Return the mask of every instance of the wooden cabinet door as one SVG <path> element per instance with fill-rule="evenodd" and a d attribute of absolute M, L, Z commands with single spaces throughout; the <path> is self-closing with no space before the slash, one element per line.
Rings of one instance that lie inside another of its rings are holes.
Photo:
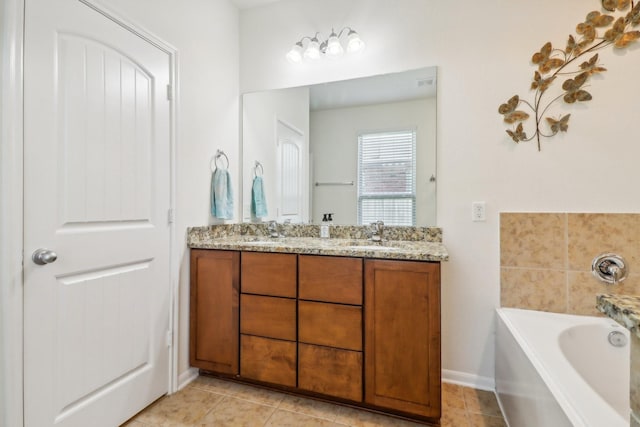
<path fill-rule="evenodd" d="M 440 263 L 403 261 L 365 260 L 365 402 L 380 407 L 430 418 L 440 418 L 441 381 L 440 326 Z"/>
<path fill-rule="evenodd" d="M 239 282 L 240 260 L 239 252 L 232 251 L 202 250 L 192 249 L 191 256 L 190 278 L 191 282 L 190 297 L 190 352 L 189 361 L 192 366 L 215 372 L 234 375 L 238 375 L 239 321 Z"/>

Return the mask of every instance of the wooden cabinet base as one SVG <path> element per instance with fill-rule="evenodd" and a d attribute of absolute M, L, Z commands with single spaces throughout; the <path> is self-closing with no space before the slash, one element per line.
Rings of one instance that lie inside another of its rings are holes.
<path fill-rule="evenodd" d="M 190 364 L 227 379 L 256 385 L 438 426 L 441 411 L 440 312 L 440 263 L 333 257 L 327 256 L 204 250 L 193 250 L 191 258 Z"/>
<path fill-rule="evenodd" d="M 282 385 L 292 387 L 296 387 L 296 342 L 278 340 L 247 335 L 241 335 L 240 362 L 240 375 L 245 378 L 278 385 Z"/>

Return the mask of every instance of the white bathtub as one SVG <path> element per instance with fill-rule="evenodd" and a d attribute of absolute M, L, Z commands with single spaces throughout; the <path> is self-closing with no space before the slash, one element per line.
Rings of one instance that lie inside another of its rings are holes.
<path fill-rule="evenodd" d="M 559 314 L 508 308 L 497 309 L 496 388 L 499 402 L 510 427 L 629 427 L 629 385 L 630 358 L 629 331 L 610 319 L 604 318 Z M 613 331 L 619 331 L 627 337 L 627 344 L 623 347 L 615 347 L 608 342 L 608 334 Z"/>

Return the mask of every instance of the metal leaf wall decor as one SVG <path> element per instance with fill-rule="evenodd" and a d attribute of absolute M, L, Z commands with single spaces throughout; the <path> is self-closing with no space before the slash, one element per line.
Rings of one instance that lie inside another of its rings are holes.
<path fill-rule="evenodd" d="M 515 143 L 536 139 L 539 152 L 541 148 L 541 137 L 551 137 L 560 132 L 568 132 L 570 114 L 555 118 L 547 115 L 548 108 L 557 101 L 571 104 L 590 101 L 593 97 L 587 90 L 591 76 L 607 71 L 599 63 L 599 56 L 597 51 L 612 46 L 616 49 L 623 49 L 640 38 L 640 31 L 633 30 L 640 25 L 640 3 L 634 4 L 634 0 L 601 0 L 603 11 L 593 11 L 587 14 L 586 19 L 576 26 L 576 35 L 569 35 L 565 49 L 554 47 L 551 42 L 546 42 L 539 51 L 533 54 L 531 61 L 538 68 L 534 73 L 530 90 L 535 91 L 532 103 L 515 95 L 506 102 L 500 105 L 498 110 L 505 122 L 513 127 L 505 131 Z M 562 92 L 553 98 L 548 93 L 549 88 L 557 81 L 562 80 Z M 524 123 L 532 116 L 535 120 L 535 127 L 529 137 L 525 131 Z"/>

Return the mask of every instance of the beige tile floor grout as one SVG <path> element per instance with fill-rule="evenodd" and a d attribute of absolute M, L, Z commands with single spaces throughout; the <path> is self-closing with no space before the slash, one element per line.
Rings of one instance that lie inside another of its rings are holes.
<path fill-rule="evenodd" d="M 169 426 L 176 427 L 199 426 L 233 427 L 416 427 L 424 425 L 400 419 L 287 394 L 205 376 L 201 376 L 177 393 L 161 398 L 123 425 L 127 427 L 142 427 Z M 442 398 L 443 408 L 441 422 L 441 427 L 506 427 L 494 393 L 451 384 L 443 383 Z"/>

